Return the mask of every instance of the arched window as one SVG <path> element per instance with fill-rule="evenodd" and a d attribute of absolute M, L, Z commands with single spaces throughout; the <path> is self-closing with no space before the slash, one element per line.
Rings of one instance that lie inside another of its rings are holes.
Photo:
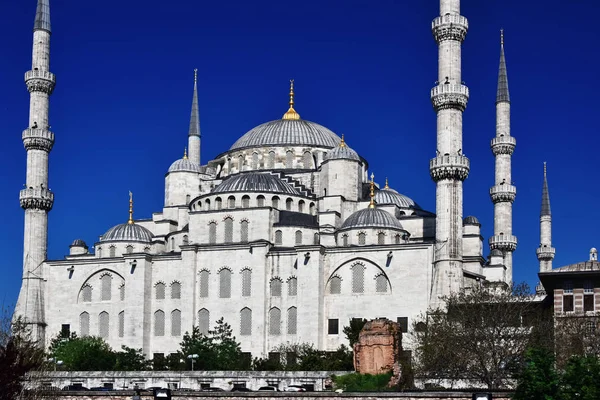
<path fill-rule="evenodd" d="M 395 237 L 395 244 L 401 244 L 401 236 L 400 234 L 396 234 Z"/>
<path fill-rule="evenodd" d="M 228 199 L 228 208 L 230 209 L 234 209 L 235 207 L 235 198 L 234 196 L 230 196 Z"/>
<path fill-rule="evenodd" d="M 381 293 L 386 293 L 388 290 L 388 284 L 387 279 L 382 273 L 375 278 L 376 284 L 376 292 Z"/>
<path fill-rule="evenodd" d="M 361 245 L 365 245 L 366 243 L 366 234 L 364 232 L 360 232 L 358 235 L 358 244 Z"/>
<path fill-rule="evenodd" d="M 348 234 L 343 234 L 342 237 L 342 242 L 344 247 L 350 246 L 349 245 L 349 239 Z"/>
<path fill-rule="evenodd" d="M 149 246 L 145 246 L 144 248 L 144 252 L 146 253 L 150 253 L 151 248 Z"/>
<path fill-rule="evenodd" d="M 124 301 L 125 299 L 125 285 L 124 283 L 119 286 L 119 297 L 121 301 Z"/>
<path fill-rule="evenodd" d="M 289 149 L 286 153 L 286 168 L 293 168 L 293 152 L 290 150 Z"/>
<path fill-rule="evenodd" d="M 218 196 L 215 200 L 215 210 L 219 210 L 222 209 L 222 199 L 219 197 Z"/>
<path fill-rule="evenodd" d="M 385 243 L 385 233 L 383 232 L 379 232 L 377 236 L 378 240 L 378 245 L 384 245 Z"/>
<path fill-rule="evenodd" d="M 252 279 L 252 271 L 249 269 L 244 269 L 242 272 L 242 295 L 243 297 L 247 297 L 251 296 L 252 291 L 251 286 L 252 282 L 251 277 Z"/>
<path fill-rule="evenodd" d="M 281 312 L 279 308 L 274 307 L 269 310 L 269 334 L 272 335 L 280 335 L 281 333 Z"/>
<path fill-rule="evenodd" d="M 243 169 L 244 162 L 244 158 L 243 155 L 239 155 L 238 158 L 238 172 L 241 172 Z"/>
<path fill-rule="evenodd" d="M 205 270 L 204 270 L 200 272 L 200 292 L 199 294 L 201 298 L 207 298 L 209 295 L 209 272 Z"/>
<path fill-rule="evenodd" d="M 288 211 L 292 211 L 293 204 L 293 200 L 291 198 L 287 198 L 289 199 L 286 199 L 286 210 Z"/>
<path fill-rule="evenodd" d="M 232 274 L 230 269 L 224 268 L 219 273 L 219 298 L 231 298 L 231 276 Z"/>
<path fill-rule="evenodd" d="M 160 282 L 155 285 L 155 296 L 156 300 L 161 300 L 165 299 L 165 284 L 161 282 Z"/>
<path fill-rule="evenodd" d="M 111 300 L 112 295 L 111 291 L 112 287 L 112 276 L 108 274 L 105 274 L 100 278 L 101 282 L 101 300 L 103 301 L 107 301 Z"/>
<path fill-rule="evenodd" d="M 242 197 L 242 208 L 249 208 L 250 206 L 250 197 L 246 195 Z"/>
<path fill-rule="evenodd" d="M 165 315 L 163 311 L 161 310 L 157 310 L 154 314 L 154 336 L 164 336 L 165 328 Z"/>
<path fill-rule="evenodd" d="M 116 250 L 115 246 L 110 246 L 109 249 L 109 256 L 112 258 L 116 257 Z"/>
<path fill-rule="evenodd" d="M 257 152 L 254 152 L 252 156 L 252 169 L 256 170 L 258 167 L 259 156 Z"/>
<path fill-rule="evenodd" d="M 341 292 L 341 278 L 337 276 L 335 276 L 331 278 L 330 283 L 330 294 L 340 294 Z"/>
<path fill-rule="evenodd" d="M 270 151 L 268 155 L 268 168 L 272 168 L 271 169 L 275 167 L 275 160 L 276 156 L 274 151 Z"/>
<path fill-rule="evenodd" d="M 90 321 L 89 314 L 90 313 L 84 312 L 80 314 L 79 323 L 80 321 L 80 335 L 83 336 L 89 336 Z"/>
<path fill-rule="evenodd" d="M 124 337 L 124 319 L 125 315 L 124 311 L 121 311 L 118 315 L 118 335 L 120 338 Z"/>
<path fill-rule="evenodd" d="M 104 339 L 107 339 L 109 335 L 109 314 L 104 311 L 99 314 L 98 323 L 98 336 Z"/>
<path fill-rule="evenodd" d="M 178 282 L 173 282 L 171 285 L 171 299 L 180 299 L 181 297 L 181 284 Z"/>
<path fill-rule="evenodd" d="M 297 294 L 297 278 L 293 277 L 288 280 L 288 296 L 296 296 Z"/>
<path fill-rule="evenodd" d="M 303 213 L 304 211 L 305 206 L 305 202 L 302 200 L 301 199 L 298 203 L 298 212 Z"/>
<path fill-rule="evenodd" d="M 279 200 L 280 200 L 278 196 L 274 196 L 272 199 L 272 207 L 278 209 L 279 207 Z"/>
<path fill-rule="evenodd" d="M 173 237 L 171 237 L 170 242 L 171 246 L 171 250 L 174 251 L 176 250 L 175 242 L 175 238 Z"/>
<path fill-rule="evenodd" d="M 181 311 L 176 309 L 171 312 L 171 336 L 181 336 Z"/>
<path fill-rule="evenodd" d="M 126 253 L 129 254 L 133 253 L 133 246 L 131 245 L 127 245 L 126 248 Z"/>
<path fill-rule="evenodd" d="M 224 221 L 224 242 L 227 243 L 232 243 L 233 241 L 233 220 L 231 217 L 227 217 Z"/>
<path fill-rule="evenodd" d="M 232 168 L 233 168 L 232 164 L 232 160 L 231 158 L 227 158 L 227 171 L 230 175 L 232 172 Z"/>
<path fill-rule="evenodd" d="M 252 334 L 252 313 L 251 309 L 247 308 L 243 308 L 240 312 L 240 335 L 243 336 L 248 336 Z"/>
<path fill-rule="evenodd" d="M 82 301 L 85 302 L 91 302 L 92 300 L 92 287 L 88 284 L 86 284 L 82 289 Z"/>
<path fill-rule="evenodd" d="M 207 212 L 209 209 L 210 211 L 210 203 L 211 205 L 210 199 L 206 199 L 205 203 L 206 207 Z"/>
<path fill-rule="evenodd" d="M 302 240 L 303 242 L 302 236 L 302 232 L 299 230 L 295 232 L 295 244 L 298 245 L 302 245 Z"/>
<path fill-rule="evenodd" d="M 275 230 L 275 244 L 277 245 L 281 245 L 282 243 L 282 232 L 281 230 L 277 230 L 276 232 Z"/>
<path fill-rule="evenodd" d="M 270 281 L 270 293 L 272 297 L 281 297 L 282 293 L 282 283 L 281 279 L 277 278 L 274 279 Z"/>
<path fill-rule="evenodd" d="M 244 243 L 249 241 L 248 240 L 249 223 L 247 220 L 243 220 L 240 224 L 240 241 Z"/>
<path fill-rule="evenodd" d="M 99 247 L 97 249 L 97 256 L 98 258 L 102 258 L 102 249 L 103 248 Z"/>
<path fill-rule="evenodd" d="M 352 293 L 364 293 L 364 275 L 365 269 L 364 265 L 356 263 L 352 267 Z"/>
<path fill-rule="evenodd" d="M 264 207 L 265 205 L 265 197 L 263 195 L 259 195 L 257 198 L 257 206 L 260 207 Z"/>
<path fill-rule="evenodd" d="M 198 313 L 198 326 L 201 334 L 206 335 L 208 335 L 208 332 L 210 328 L 210 314 L 208 310 L 203 308 Z"/>
<path fill-rule="evenodd" d="M 295 307 L 290 307 L 287 312 L 287 334 L 291 334 L 294 335 L 297 333 L 297 308 Z"/>
<path fill-rule="evenodd" d="M 213 221 L 209 223 L 209 244 L 216 244 L 216 222 Z"/>
<path fill-rule="evenodd" d="M 184 235 L 182 241 L 183 245 L 188 245 L 189 243 L 189 239 L 188 235 Z"/>
<path fill-rule="evenodd" d="M 303 167 L 307 169 L 308 169 L 312 168 L 312 158 L 310 152 L 309 153 L 308 151 L 303 153 Z"/>
<path fill-rule="evenodd" d="M 318 245 L 320 242 L 320 237 L 319 233 L 315 232 L 317 233 L 314 233 L 313 238 L 313 243 L 314 245 Z"/>
<path fill-rule="evenodd" d="M 187 205 L 189 204 L 191 199 L 191 195 L 187 194 L 186 197 L 186 205 Z"/>
<path fill-rule="evenodd" d="M 309 209 L 309 213 L 312 215 L 315 215 L 315 210 L 316 212 L 315 205 L 314 203 L 310 203 Z"/>

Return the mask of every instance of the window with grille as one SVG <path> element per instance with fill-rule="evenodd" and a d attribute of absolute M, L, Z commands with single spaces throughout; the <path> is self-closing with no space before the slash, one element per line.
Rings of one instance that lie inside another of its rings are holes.
<path fill-rule="evenodd" d="M 585 293 L 584 296 L 584 312 L 590 312 L 595 311 L 594 300 L 594 294 Z"/>
<path fill-rule="evenodd" d="M 304 152 L 303 157 L 303 164 L 304 168 L 308 169 L 312 167 L 312 158 L 310 152 Z"/>
<path fill-rule="evenodd" d="M 572 294 L 573 292 L 573 283 L 570 281 L 565 281 L 563 286 L 564 292 L 565 294 L 570 293 Z"/>
<path fill-rule="evenodd" d="M 395 237 L 395 244 L 400 244 L 401 242 L 401 236 L 398 234 L 396 234 Z"/>
<path fill-rule="evenodd" d="M 180 299 L 181 297 L 181 284 L 178 282 L 173 282 L 171 285 L 171 299 Z"/>
<path fill-rule="evenodd" d="M 265 197 L 261 195 L 260 194 L 257 198 L 257 206 L 260 207 L 264 207 L 265 205 Z"/>
<path fill-rule="evenodd" d="M 397 317 L 397 322 L 399 325 L 400 329 L 402 333 L 407 333 L 408 331 L 408 317 Z"/>
<path fill-rule="evenodd" d="M 100 278 L 101 282 L 101 299 L 102 301 L 106 301 L 111 300 L 112 275 L 105 274 Z"/>
<path fill-rule="evenodd" d="M 124 311 L 121 311 L 118 315 L 118 336 L 122 338 L 123 336 L 124 338 L 124 325 L 125 315 Z"/>
<path fill-rule="evenodd" d="M 99 337 L 106 339 L 109 335 L 109 314 L 104 311 L 99 314 L 98 325 L 98 333 Z"/>
<path fill-rule="evenodd" d="M 241 242 L 248 242 L 248 236 L 249 226 L 249 222 L 245 220 L 242 220 L 240 224 L 240 238 Z"/>
<path fill-rule="evenodd" d="M 252 169 L 258 169 L 258 165 L 259 157 L 258 153 L 254 152 L 252 156 Z"/>
<path fill-rule="evenodd" d="M 119 296 L 121 301 L 124 301 L 125 299 L 125 285 L 124 283 L 120 285 L 119 290 Z"/>
<path fill-rule="evenodd" d="M 222 209 L 222 199 L 219 197 L 215 199 L 215 209 L 218 210 Z"/>
<path fill-rule="evenodd" d="M 181 336 L 181 311 L 176 309 L 171 312 L 171 336 Z"/>
<path fill-rule="evenodd" d="M 165 330 L 165 313 L 161 310 L 157 310 L 154 314 L 154 336 L 164 336 Z"/>
<path fill-rule="evenodd" d="M 386 293 L 388 290 L 388 283 L 387 278 L 383 275 L 379 275 L 375 278 L 376 284 L 376 292 L 381 293 Z"/>
<path fill-rule="evenodd" d="M 378 235 L 378 244 L 381 245 L 385 244 L 385 233 L 381 232 L 379 232 Z"/>
<path fill-rule="evenodd" d="M 268 168 L 274 168 L 275 164 L 275 159 L 276 157 L 275 152 L 271 151 L 268 155 Z"/>
<path fill-rule="evenodd" d="M 297 245 L 301 245 L 302 243 L 302 232 L 299 230 L 295 232 L 295 244 Z"/>
<path fill-rule="evenodd" d="M 361 264 L 356 264 L 352 266 L 352 293 L 364 293 L 364 277 L 365 267 Z"/>
<path fill-rule="evenodd" d="M 272 335 L 280 335 L 281 333 L 281 312 L 279 308 L 271 308 L 269 311 L 269 334 Z"/>
<path fill-rule="evenodd" d="M 247 297 L 251 296 L 251 285 L 252 271 L 249 269 L 244 269 L 242 272 L 242 295 L 243 297 Z"/>
<path fill-rule="evenodd" d="M 590 293 L 590 294 L 594 293 L 594 289 L 593 284 L 591 281 L 585 281 L 583 287 L 584 285 L 584 293 Z"/>
<path fill-rule="evenodd" d="M 84 312 L 80 314 L 80 336 L 89 336 L 90 320 L 89 313 L 85 312 Z"/>
<path fill-rule="evenodd" d="M 288 211 L 292 211 L 293 204 L 293 200 L 291 198 L 287 198 L 289 199 L 286 199 L 286 210 Z"/>
<path fill-rule="evenodd" d="M 361 245 L 365 245 L 366 241 L 366 234 L 361 232 L 361 233 L 358 234 L 358 244 Z"/>
<path fill-rule="evenodd" d="M 313 244 L 318 245 L 320 242 L 320 238 L 319 233 L 314 233 L 313 238 Z"/>
<path fill-rule="evenodd" d="M 337 276 L 335 276 L 331 278 L 330 283 L 330 294 L 340 294 L 341 292 L 341 278 Z"/>
<path fill-rule="evenodd" d="M 294 336 L 297 332 L 297 308 L 295 307 L 291 307 L 288 309 L 287 322 L 287 334 L 294 334 Z"/>
<path fill-rule="evenodd" d="M 243 308 L 240 312 L 240 335 L 243 336 L 248 336 L 252 334 L 252 313 L 251 309 L 247 308 Z"/>
<path fill-rule="evenodd" d="M 329 319 L 328 322 L 328 334 L 331 335 L 335 335 L 339 334 L 339 320 L 337 319 Z"/>
<path fill-rule="evenodd" d="M 215 223 L 214 221 L 209 223 L 209 244 L 216 244 L 216 221 Z"/>
<path fill-rule="evenodd" d="M 287 151 L 286 154 L 286 168 L 292 168 L 293 166 L 293 155 L 292 151 Z"/>
<path fill-rule="evenodd" d="M 111 246 L 109 249 L 109 256 L 111 257 L 115 257 L 116 255 L 116 250 L 115 246 Z"/>
<path fill-rule="evenodd" d="M 208 310 L 206 309 L 201 309 L 198 313 L 198 324 L 200 333 L 204 335 L 208 335 L 208 332 L 210 328 L 209 323 L 210 325 L 210 314 Z"/>
<path fill-rule="evenodd" d="M 303 213 L 304 211 L 305 206 L 305 202 L 302 200 L 301 199 L 298 203 L 298 212 L 299 212 Z"/>
<path fill-rule="evenodd" d="M 250 206 L 250 197 L 248 196 L 243 196 L 242 199 L 242 208 L 249 208 Z"/>
<path fill-rule="evenodd" d="M 225 268 L 219 272 L 219 298 L 231 298 L 231 277 L 232 273 L 229 269 Z"/>
<path fill-rule="evenodd" d="M 276 232 L 275 230 L 275 244 L 277 245 L 281 245 L 282 243 L 282 232 L 281 230 L 277 230 Z"/>
<path fill-rule="evenodd" d="M 85 302 L 91 302 L 92 300 L 92 287 L 89 285 L 85 285 L 82 289 L 82 301 Z"/>
<path fill-rule="evenodd" d="M 155 285 L 155 297 L 157 300 L 161 300 L 165 299 L 165 284 L 161 282 L 160 282 Z"/>
<path fill-rule="evenodd" d="M 277 278 L 270 281 L 270 292 L 272 297 L 281 297 L 282 293 L 282 281 Z"/>
<path fill-rule="evenodd" d="M 563 297 L 563 312 L 572 312 L 574 309 L 573 293 L 569 294 L 565 294 Z"/>
<path fill-rule="evenodd" d="M 274 196 L 272 199 L 272 207 L 278 209 L 279 207 L 279 200 L 280 200 L 278 196 Z"/>
<path fill-rule="evenodd" d="M 230 196 L 228 199 L 228 208 L 230 209 L 234 209 L 235 207 L 235 198 L 234 196 Z"/>
<path fill-rule="evenodd" d="M 100 246 L 97 250 L 97 254 L 98 258 L 102 258 L 102 249 Z"/>
<path fill-rule="evenodd" d="M 129 254 L 133 253 L 133 247 L 132 245 L 128 245 L 127 247 L 126 245 L 126 253 Z"/>
<path fill-rule="evenodd" d="M 200 275 L 200 296 L 201 298 L 205 298 L 209 296 L 209 272 L 205 270 L 201 271 L 199 275 Z"/>
<path fill-rule="evenodd" d="M 349 244 L 349 238 L 347 234 L 343 234 L 345 235 L 342 235 L 342 242 L 344 247 L 347 247 Z"/>
<path fill-rule="evenodd" d="M 296 296 L 297 294 L 297 278 L 293 277 L 288 280 L 288 296 Z"/>

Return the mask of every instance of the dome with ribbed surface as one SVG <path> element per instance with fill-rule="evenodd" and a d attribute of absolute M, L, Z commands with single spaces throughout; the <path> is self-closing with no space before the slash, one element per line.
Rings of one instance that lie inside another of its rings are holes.
<path fill-rule="evenodd" d="M 481 225 L 477 218 L 474 216 L 468 216 L 463 219 L 463 226 L 466 225 Z"/>
<path fill-rule="evenodd" d="M 410 198 L 392 189 L 383 189 L 375 192 L 375 202 L 378 204 L 394 204 L 400 208 L 404 208 L 421 209 L 421 207 Z"/>
<path fill-rule="evenodd" d="M 358 211 L 349 216 L 344 222 L 340 230 L 356 228 L 387 228 L 403 230 L 401 223 L 391 214 L 383 210 L 375 208 L 367 208 Z"/>
<path fill-rule="evenodd" d="M 81 239 L 75 239 L 70 246 L 71 247 L 81 247 L 88 248 L 87 244 Z"/>
<path fill-rule="evenodd" d="M 281 193 L 293 195 L 301 195 L 293 186 L 273 175 L 265 173 L 242 173 L 244 174 L 235 175 L 230 177 L 213 189 L 212 193 L 239 192 L 258 192 Z"/>
<path fill-rule="evenodd" d="M 103 242 L 120 241 L 151 242 L 153 235 L 148 229 L 134 223 L 130 224 L 128 223 L 124 223 L 111 228 L 101 237 L 100 241 Z"/>
<path fill-rule="evenodd" d="M 325 160 L 344 159 L 352 160 L 356 161 L 360 161 L 360 157 L 359 157 L 358 153 L 349 147 L 343 142 L 325 155 Z"/>
<path fill-rule="evenodd" d="M 337 146 L 341 140 L 337 135 L 328 129 L 316 123 L 305 120 L 300 120 L 282 119 L 268 122 L 260 125 L 254 128 L 245 134 L 232 145 L 230 150 L 234 150 L 252 147 L 279 146 L 306 146 L 332 148 Z"/>
<path fill-rule="evenodd" d="M 201 171 L 200 165 L 197 164 L 191 161 L 185 156 L 184 158 L 176 160 L 169 168 L 168 172 L 193 172 L 200 173 Z"/>
<path fill-rule="evenodd" d="M 501 257 L 503 256 L 503 252 L 499 249 L 494 249 L 490 251 L 490 256 L 497 256 Z"/>

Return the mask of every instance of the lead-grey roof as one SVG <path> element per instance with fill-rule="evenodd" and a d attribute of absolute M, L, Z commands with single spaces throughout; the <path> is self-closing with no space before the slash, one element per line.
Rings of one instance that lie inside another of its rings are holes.
<path fill-rule="evenodd" d="M 420 209 L 420 206 L 416 203 L 410 198 L 404 195 L 399 193 L 392 189 L 383 189 L 375 192 L 375 202 L 378 204 L 394 204 L 401 208 L 407 208 Z"/>
<path fill-rule="evenodd" d="M 358 211 L 349 216 L 344 222 L 339 230 L 343 230 L 357 228 L 386 228 L 403 230 L 401 223 L 391 214 L 383 210 L 375 208 L 367 208 Z"/>
<path fill-rule="evenodd" d="M 200 131 L 199 108 L 198 104 L 197 81 L 197 70 L 195 70 L 194 88 L 193 95 L 193 99 L 191 113 L 190 121 L 189 132 L 188 136 L 196 136 L 201 137 Z"/>
<path fill-rule="evenodd" d="M 548 271 L 553 273 L 555 272 L 559 273 L 563 272 L 577 272 L 596 271 L 600 271 L 600 261 L 588 261 L 572 264 Z"/>
<path fill-rule="evenodd" d="M 184 158 L 176 160 L 169 168 L 168 172 L 190 172 L 201 173 L 201 166 L 184 157 Z"/>
<path fill-rule="evenodd" d="M 340 144 L 326 154 L 325 160 L 344 159 L 352 160 L 356 161 L 360 161 L 360 158 L 357 152 L 345 144 L 344 145 Z"/>
<path fill-rule="evenodd" d="M 232 145 L 230 150 L 252 147 L 279 146 L 305 146 L 331 148 L 335 147 L 340 143 L 341 139 L 334 133 L 328 129 L 316 123 L 305 120 L 287 120 L 281 119 L 268 122 L 260 125 L 254 128 L 245 134 Z"/>
<path fill-rule="evenodd" d="M 551 212 L 548 186 L 546 168 L 546 163 L 544 163 L 544 177 L 542 194 L 541 215 L 542 216 L 551 216 Z"/>
<path fill-rule="evenodd" d="M 463 226 L 466 225 L 481 225 L 478 219 L 474 216 L 468 216 L 463 219 Z"/>
<path fill-rule="evenodd" d="M 131 241 L 148 243 L 152 242 L 153 234 L 148 229 L 134 223 L 130 224 L 128 223 L 124 223 L 111 228 L 101 237 L 100 241 L 103 242 Z"/>
<path fill-rule="evenodd" d="M 45 30 L 51 33 L 50 11 L 49 0 L 38 0 L 36 14 L 34 24 L 34 30 Z"/>
<path fill-rule="evenodd" d="M 504 42 L 503 31 L 501 34 L 501 49 L 499 67 L 497 94 L 496 102 L 510 102 L 509 90 L 508 85 L 507 71 L 505 55 L 504 48 Z"/>
<path fill-rule="evenodd" d="M 292 186 L 273 175 L 266 173 L 256 173 L 245 173 L 229 177 L 219 185 L 213 189 L 212 193 L 237 192 L 259 192 L 280 193 L 294 195 L 300 195 L 300 193 Z"/>
<path fill-rule="evenodd" d="M 87 244 L 81 239 L 77 239 L 73 241 L 70 247 L 81 247 L 88 248 Z"/>

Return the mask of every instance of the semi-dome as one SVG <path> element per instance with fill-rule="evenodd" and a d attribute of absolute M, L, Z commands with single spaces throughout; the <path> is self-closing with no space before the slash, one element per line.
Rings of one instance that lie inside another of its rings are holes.
<path fill-rule="evenodd" d="M 394 204 L 401 208 L 407 208 L 420 209 L 420 206 L 416 203 L 410 198 L 404 195 L 399 193 L 392 189 L 387 188 L 380 190 L 375 193 L 375 202 L 378 204 Z"/>
<path fill-rule="evenodd" d="M 110 228 L 100 239 L 101 242 L 121 241 L 130 241 L 151 243 L 153 235 L 148 229 L 134 223 L 124 223 Z"/>
<path fill-rule="evenodd" d="M 375 208 L 367 208 L 358 211 L 349 216 L 344 222 L 340 230 L 359 228 L 386 228 L 403 230 L 401 223 L 392 215 L 386 211 Z"/>
<path fill-rule="evenodd" d="M 184 155 L 184 157 L 175 161 L 169 168 L 168 171 L 169 173 L 174 172 L 193 172 L 200 173 L 201 171 L 200 165 L 193 162 L 188 159 L 187 155 Z"/>
<path fill-rule="evenodd" d="M 301 195 L 293 186 L 273 175 L 266 173 L 252 173 L 247 173 L 231 176 L 213 189 L 212 193 L 239 192 L 260 192 L 281 193 L 293 195 Z"/>
<path fill-rule="evenodd" d="M 325 160 L 344 159 L 352 160 L 356 161 L 360 161 L 360 158 L 357 152 L 352 149 L 346 144 L 344 140 L 344 136 L 342 134 L 342 139 L 338 146 L 337 146 L 325 155 Z"/>
<path fill-rule="evenodd" d="M 490 256 L 497 256 L 501 257 L 503 256 L 503 252 L 499 249 L 492 249 L 490 253 Z"/>
<path fill-rule="evenodd" d="M 81 239 L 75 239 L 70 246 L 71 247 L 79 247 L 88 248 L 87 244 Z"/>
<path fill-rule="evenodd" d="M 478 219 L 474 216 L 468 216 L 463 219 L 463 226 L 468 225 L 481 225 Z"/>

